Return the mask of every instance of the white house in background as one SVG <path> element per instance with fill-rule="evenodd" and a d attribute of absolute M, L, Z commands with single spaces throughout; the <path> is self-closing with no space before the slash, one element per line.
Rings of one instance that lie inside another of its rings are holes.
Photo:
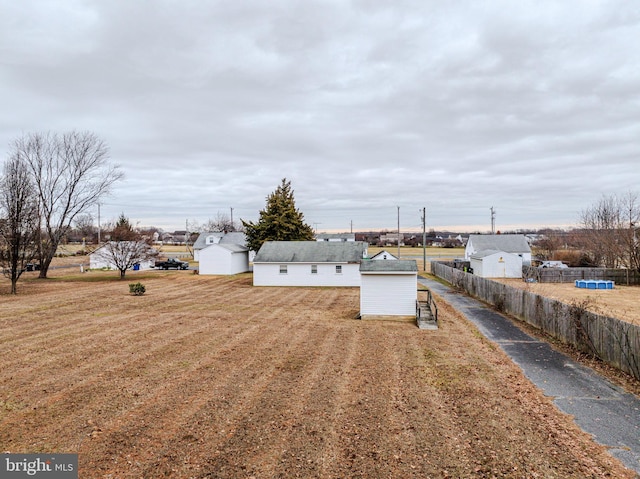
<path fill-rule="evenodd" d="M 495 250 L 484 250 L 472 254 L 470 258 L 470 265 L 473 270 L 473 274 L 485 278 L 521 278 L 522 274 L 523 258 L 516 254 Z"/>
<path fill-rule="evenodd" d="M 377 260 L 375 261 L 382 260 L 399 260 L 396 256 L 385 250 L 381 251 L 370 258 L 372 260 Z"/>
<path fill-rule="evenodd" d="M 109 250 L 110 247 L 113 251 L 121 251 L 121 253 L 117 253 L 121 258 L 123 265 L 129 263 L 126 254 L 134 254 L 139 257 L 139 253 L 140 249 L 147 250 L 148 246 L 143 242 L 139 242 L 137 247 L 131 242 L 127 241 L 125 242 L 110 242 L 107 244 L 101 246 L 89 254 L 90 269 L 107 269 L 116 270 L 118 268 L 113 259 L 113 255 Z M 155 261 L 152 257 L 138 263 L 136 269 L 143 270 L 151 269 Z M 123 245 L 119 248 L 117 245 Z"/>
<path fill-rule="evenodd" d="M 415 260 L 372 261 L 368 259 L 360 264 L 361 283 L 360 288 L 360 313 L 361 319 L 410 319 L 415 321 L 416 315 L 417 287 L 417 265 Z"/>
<path fill-rule="evenodd" d="M 246 235 L 242 232 L 206 232 L 200 234 L 194 243 L 193 248 L 194 260 L 199 262 L 200 251 L 210 245 L 217 244 L 232 244 L 246 247 L 247 243 Z M 250 252 L 249 260 L 251 261 L 255 255 L 255 252 Z"/>
<path fill-rule="evenodd" d="M 360 263 L 367 254 L 367 243 L 351 241 L 340 242 L 320 241 L 267 241 L 262 246 L 253 260 L 253 286 L 360 286 Z"/>
<path fill-rule="evenodd" d="M 531 265 L 531 248 L 525 236 L 520 234 L 486 235 L 473 234 L 469 236 L 465 250 L 465 259 L 469 261 L 473 254 L 488 250 L 500 251 L 517 255 L 522 259 L 522 265 Z"/>
<path fill-rule="evenodd" d="M 355 242 L 355 233 L 339 233 L 333 234 L 325 233 L 316 234 L 316 241 L 339 242 L 346 242 L 348 241 Z"/>
<path fill-rule="evenodd" d="M 204 275 L 230 275 L 242 273 L 250 271 L 249 264 L 249 251 L 247 247 L 236 244 L 219 243 L 215 243 L 207 246 L 199 251 L 199 274 Z"/>

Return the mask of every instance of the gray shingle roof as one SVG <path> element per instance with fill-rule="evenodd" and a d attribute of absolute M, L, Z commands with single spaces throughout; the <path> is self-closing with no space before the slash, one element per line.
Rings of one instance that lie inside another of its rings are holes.
<path fill-rule="evenodd" d="M 254 263 L 356 263 L 361 261 L 368 245 L 363 242 L 328 242 L 306 241 L 267 241 L 262 246 L 254 259 Z"/>
<path fill-rule="evenodd" d="M 504 251 L 495 250 L 491 249 L 487 249 L 489 250 L 484 250 L 473 253 L 470 257 L 470 258 L 475 259 L 482 259 L 482 258 L 490 256 L 494 254 L 501 253 L 507 253 Z"/>
<path fill-rule="evenodd" d="M 360 272 L 417 272 L 417 264 L 415 260 L 401 260 L 385 261 L 365 260 L 360 265 Z"/>
<path fill-rule="evenodd" d="M 474 251 L 493 250 L 497 250 L 512 253 L 530 253 L 531 251 L 530 247 L 524 235 L 516 234 L 506 234 L 502 235 L 470 235 L 469 240 Z"/>
<path fill-rule="evenodd" d="M 246 252 L 250 250 L 246 247 L 238 244 L 226 244 L 221 242 L 218 246 L 228 250 L 229 251 L 236 253 L 237 252 Z"/>
<path fill-rule="evenodd" d="M 200 234 L 195 242 L 193 246 L 194 250 L 204 249 L 207 246 L 206 241 L 207 237 L 212 236 L 219 239 L 219 244 L 235 244 L 239 245 L 246 246 L 246 235 L 242 232 L 206 232 Z"/>

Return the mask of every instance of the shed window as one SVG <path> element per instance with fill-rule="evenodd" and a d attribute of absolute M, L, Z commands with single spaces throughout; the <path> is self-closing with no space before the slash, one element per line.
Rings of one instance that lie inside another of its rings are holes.
<path fill-rule="evenodd" d="M 337 274 L 341 274 L 342 272 L 342 265 L 336 265 L 335 269 L 336 273 Z"/>
<path fill-rule="evenodd" d="M 313 264 L 312 266 L 311 264 L 311 274 L 317 274 L 318 272 L 318 270 L 317 265 Z"/>
<path fill-rule="evenodd" d="M 280 265 L 279 270 L 280 274 L 287 274 L 287 265 Z"/>

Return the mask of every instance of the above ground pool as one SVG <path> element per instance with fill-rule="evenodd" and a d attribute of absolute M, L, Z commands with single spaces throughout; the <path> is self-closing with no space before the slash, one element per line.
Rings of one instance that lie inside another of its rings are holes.
<path fill-rule="evenodd" d="M 606 280 L 575 280 L 575 286 L 579 288 L 588 289 L 614 289 L 614 281 Z"/>

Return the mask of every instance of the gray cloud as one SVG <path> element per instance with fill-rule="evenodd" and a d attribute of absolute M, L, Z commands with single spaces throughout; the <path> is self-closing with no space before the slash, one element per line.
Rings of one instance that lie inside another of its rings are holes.
<path fill-rule="evenodd" d="M 497 227 L 576 224 L 580 212 L 603 194 L 638 191 L 640 142 L 640 52 L 634 44 L 640 35 L 640 6 L 633 2 L 568 1 L 564 2 L 383 2 L 373 1 L 295 2 L 288 0 L 269 2 L 79 1 L 49 2 L 0 0 L 0 101 L 0 144 L 6 145 L 26 131 L 90 129 L 110 144 L 113 161 L 123 166 L 126 177 L 103 207 L 103 217 L 115 217 L 121 212 L 143 224 L 179 229 L 187 218 L 203 221 L 233 207 L 235 218 L 253 219 L 281 178 L 291 178 L 300 210 L 321 230 L 377 228 L 395 228 L 397 206 L 401 207 L 402 228 L 419 227 L 419 209 L 426 205 L 429 227 L 489 229 L 489 206 L 497 208 Z"/>

